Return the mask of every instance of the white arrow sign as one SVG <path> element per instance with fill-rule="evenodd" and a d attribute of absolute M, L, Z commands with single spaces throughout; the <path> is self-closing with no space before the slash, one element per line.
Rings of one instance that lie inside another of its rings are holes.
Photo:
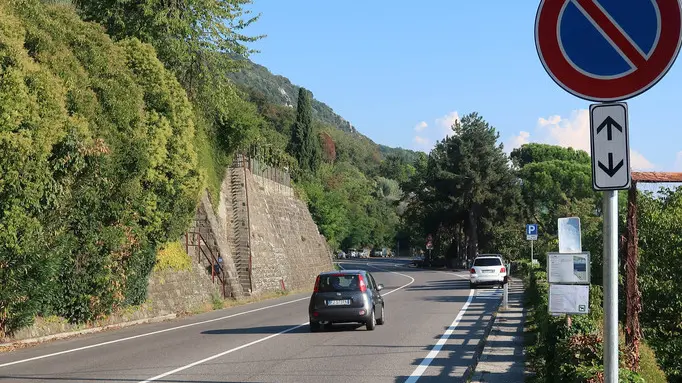
<path fill-rule="evenodd" d="M 590 126 L 593 186 L 594 190 L 624 190 L 629 188 L 631 184 L 629 145 L 629 133 L 627 103 L 590 104 Z"/>

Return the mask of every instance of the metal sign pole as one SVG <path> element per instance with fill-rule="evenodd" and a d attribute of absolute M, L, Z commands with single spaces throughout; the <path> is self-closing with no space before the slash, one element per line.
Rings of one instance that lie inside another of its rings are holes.
<path fill-rule="evenodd" d="M 531 268 L 533 268 L 534 262 L 534 257 L 533 240 L 530 241 L 531 247 Z"/>
<path fill-rule="evenodd" d="M 605 382 L 618 382 L 618 374 L 619 368 L 618 361 L 619 357 L 618 340 L 618 261 L 617 253 L 618 245 L 617 239 L 618 233 L 618 191 L 604 191 L 604 199 L 603 203 L 604 219 L 603 251 L 604 263 L 603 269 L 604 299 L 603 305 L 604 309 L 604 329 L 605 333 L 604 346 L 604 360 Z"/>

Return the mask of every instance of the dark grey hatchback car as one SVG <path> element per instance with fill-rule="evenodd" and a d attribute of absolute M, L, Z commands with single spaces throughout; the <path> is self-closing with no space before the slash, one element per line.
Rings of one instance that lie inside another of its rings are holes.
<path fill-rule="evenodd" d="M 371 273 L 363 270 L 341 270 L 343 271 L 324 272 L 317 276 L 314 291 L 309 302 L 310 330 L 314 332 L 320 330 L 322 326 L 330 326 L 334 323 L 360 323 L 366 325 L 367 330 L 373 330 L 377 324 L 381 325 L 385 323 L 385 304 L 380 292 L 383 288 L 383 284 L 377 284 Z"/>

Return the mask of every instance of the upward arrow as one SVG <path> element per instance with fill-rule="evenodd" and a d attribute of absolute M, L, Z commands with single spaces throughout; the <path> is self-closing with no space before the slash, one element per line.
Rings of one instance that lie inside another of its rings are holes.
<path fill-rule="evenodd" d="M 607 141 L 612 141 L 613 127 L 622 133 L 622 126 L 617 123 L 611 116 L 607 116 L 607 117 L 597 128 L 597 134 L 599 134 L 605 127 L 607 130 Z"/>

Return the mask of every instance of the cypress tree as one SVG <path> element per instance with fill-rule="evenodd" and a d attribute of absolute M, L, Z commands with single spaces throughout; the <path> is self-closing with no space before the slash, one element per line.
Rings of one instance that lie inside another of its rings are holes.
<path fill-rule="evenodd" d="M 312 96 L 310 92 L 304 88 L 300 88 L 298 98 L 296 120 L 292 129 L 289 151 L 298 161 L 300 167 L 305 170 L 313 172 L 317 170 L 321 158 L 319 138 L 313 133 L 312 112 Z"/>

